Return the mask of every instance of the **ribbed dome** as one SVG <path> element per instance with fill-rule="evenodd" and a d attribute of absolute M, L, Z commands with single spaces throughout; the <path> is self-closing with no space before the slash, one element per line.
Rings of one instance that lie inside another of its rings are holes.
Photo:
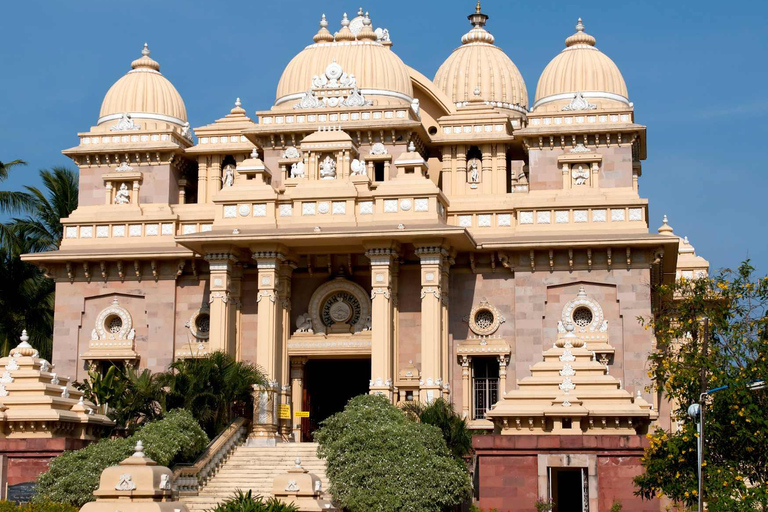
<path fill-rule="evenodd" d="M 505 108 L 526 112 L 528 99 L 525 83 L 518 69 L 509 57 L 498 47 L 494 45 L 494 37 L 484 27 L 489 16 L 480 12 L 480 5 L 478 1 L 476 12 L 467 17 L 473 26 L 471 30 L 462 37 L 462 45 L 455 50 L 438 69 L 433 82 L 450 97 L 453 102 L 459 106 L 465 102 L 479 99 L 496 107 Z"/>
<path fill-rule="evenodd" d="M 119 120 L 126 112 L 134 120 L 142 119 L 146 120 L 144 128 L 153 127 L 159 123 L 171 123 L 181 126 L 187 122 L 187 116 L 184 102 L 177 90 L 159 71 L 160 65 L 149 56 L 150 52 L 145 43 L 141 58 L 132 62 L 130 71 L 116 82 L 108 91 L 102 103 L 98 124 Z"/>
<path fill-rule="evenodd" d="M 318 33 L 314 36 L 315 44 L 309 45 L 291 60 L 283 72 L 278 84 L 275 105 L 284 108 L 292 108 L 307 91 L 319 88 L 312 80 L 316 77 L 324 78 L 331 65 L 335 63 L 334 70 L 349 77 L 354 76 L 354 83 L 366 100 L 378 106 L 387 105 L 409 106 L 413 97 L 413 91 L 407 66 L 403 62 L 390 48 L 391 44 L 388 39 L 388 34 L 378 29 L 376 33 L 371 29 L 369 16 L 352 20 L 359 27 L 351 26 L 345 13 L 341 30 L 332 35 L 327 29 L 328 24 L 323 15 Z M 386 34 L 383 38 L 378 34 Z"/>
<path fill-rule="evenodd" d="M 545 68 L 539 80 L 533 110 L 538 111 L 550 111 L 625 108 L 630 106 L 626 84 L 616 64 L 595 46 L 595 38 L 584 32 L 584 27 L 580 18 L 576 27 L 576 33 L 566 39 L 566 47 Z"/>

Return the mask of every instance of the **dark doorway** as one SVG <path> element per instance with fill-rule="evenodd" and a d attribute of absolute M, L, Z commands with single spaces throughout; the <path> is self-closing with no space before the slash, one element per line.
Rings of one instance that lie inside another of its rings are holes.
<path fill-rule="evenodd" d="M 550 468 L 551 495 L 554 502 L 553 512 L 583 512 L 584 502 L 583 496 L 584 490 L 584 477 L 582 468 Z"/>
<path fill-rule="evenodd" d="M 370 359 L 311 359 L 306 363 L 305 370 L 304 397 L 303 411 L 309 411 L 309 418 L 302 421 L 302 441 L 312 441 L 312 434 L 323 420 L 336 413 L 342 411 L 349 399 L 359 395 L 368 393 L 371 372 Z"/>

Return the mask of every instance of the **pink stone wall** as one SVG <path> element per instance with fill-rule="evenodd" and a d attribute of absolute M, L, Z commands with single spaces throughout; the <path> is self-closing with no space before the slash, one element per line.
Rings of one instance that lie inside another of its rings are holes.
<path fill-rule="evenodd" d="M 56 290 L 53 349 L 53 361 L 59 374 L 81 380 L 86 374 L 84 361 L 79 356 L 87 351 L 97 315 L 117 297 L 120 304 L 130 312 L 136 332 L 136 350 L 140 355 L 139 368 L 149 368 L 153 371 L 164 371 L 172 361 L 175 348 L 179 343 L 186 342 L 186 336 L 183 325 L 190 317 L 192 308 L 197 307 L 204 301 L 206 276 L 200 275 L 201 282 L 195 282 L 193 277 L 180 279 L 181 283 L 172 278 L 164 277 L 175 274 L 175 263 L 167 262 L 158 264 L 160 279 L 156 282 L 146 271 L 140 282 L 130 272 L 123 281 L 112 278 L 106 282 L 94 274 L 90 283 L 81 278 L 72 283 L 65 279 L 57 279 Z M 180 298 L 177 302 L 177 292 Z"/>
<path fill-rule="evenodd" d="M 140 203 L 144 204 L 155 203 L 178 204 L 178 181 L 177 171 L 168 165 L 150 165 L 144 166 L 132 165 L 135 171 L 142 172 L 143 177 L 140 187 Z M 115 172 L 115 167 L 98 166 L 100 167 L 81 167 L 79 174 L 79 206 L 86 206 L 101 205 L 105 204 L 105 189 L 102 175 Z M 127 185 L 132 191 L 132 184 Z"/>
<path fill-rule="evenodd" d="M 652 333 L 643 329 L 637 320 L 637 316 L 650 317 L 650 273 L 648 269 L 648 255 L 638 251 L 633 254 L 633 267 L 627 271 L 624 261 L 615 255 L 612 270 L 606 270 L 605 254 L 593 254 L 593 270 L 586 269 L 586 254 L 574 253 L 575 271 L 568 271 L 567 255 L 561 256 L 565 261 L 556 260 L 556 267 L 566 269 L 549 272 L 548 260 L 537 263 L 537 270 L 533 272 L 521 260 L 514 275 L 506 269 L 498 269 L 494 273 L 484 270 L 477 274 L 460 267 L 451 271 L 450 300 L 450 333 L 452 337 L 451 355 L 453 399 L 457 409 L 462 407 L 462 375 L 455 348 L 469 335 L 468 324 L 463 320 L 484 296 L 506 319 L 497 332 L 511 347 L 511 358 L 507 373 L 507 390 L 516 389 L 516 381 L 530 375 L 529 367 L 541 360 L 543 352 L 552 345 L 557 335 L 557 323 L 567 302 L 576 297 L 580 286 L 584 286 L 588 294 L 600 304 L 609 325 L 609 341 L 616 351 L 609 373 L 622 381 L 623 387 L 633 394 L 640 390 L 647 401 L 652 402 L 652 397 L 643 389 L 650 384 L 645 363 L 652 348 Z"/>
<path fill-rule="evenodd" d="M 198 279 L 192 275 L 180 277 L 176 282 L 176 312 L 174 346 L 174 351 L 184 348 L 192 341 L 194 342 L 190 331 L 186 324 L 191 321 L 193 315 L 203 307 L 208 305 L 209 289 L 209 280 L 207 274 L 199 274 Z"/>
<path fill-rule="evenodd" d="M 603 188 L 632 187 L 632 160 L 631 145 L 620 147 L 600 147 L 596 152 L 602 156 L 602 161 L 599 173 L 599 186 Z M 556 148 L 543 150 L 531 149 L 529 156 L 529 181 L 531 190 L 555 190 L 562 189 L 562 169 L 558 162 L 558 157 L 568 153 Z"/>
<path fill-rule="evenodd" d="M 258 321 L 258 306 L 256 300 L 258 292 L 258 272 L 254 269 L 244 273 L 241 286 L 241 312 L 238 333 L 240 343 L 242 360 L 255 364 L 256 360 Z"/>

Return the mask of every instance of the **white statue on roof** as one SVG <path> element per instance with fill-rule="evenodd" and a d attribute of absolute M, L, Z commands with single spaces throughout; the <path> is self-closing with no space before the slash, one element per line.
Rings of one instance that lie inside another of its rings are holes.
<path fill-rule="evenodd" d="M 234 166 L 230 165 L 225 166 L 222 178 L 222 182 L 224 187 L 229 187 L 233 186 L 234 182 Z"/>
<path fill-rule="evenodd" d="M 114 199 L 115 204 L 128 204 L 130 201 L 130 197 L 128 189 L 126 184 L 122 183 L 115 195 L 115 201 Z"/>

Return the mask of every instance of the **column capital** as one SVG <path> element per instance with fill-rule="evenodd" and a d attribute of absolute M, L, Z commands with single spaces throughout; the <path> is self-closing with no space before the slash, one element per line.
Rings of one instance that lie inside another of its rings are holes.
<path fill-rule="evenodd" d="M 373 247 L 366 250 L 365 254 L 370 260 L 372 265 L 390 265 L 398 256 L 398 247 Z"/>
<path fill-rule="evenodd" d="M 442 264 L 451 256 L 448 250 L 445 246 L 438 244 L 432 245 L 417 245 L 415 249 L 415 253 L 421 260 L 421 264 Z"/>
<path fill-rule="evenodd" d="M 236 254 L 232 252 L 210 252 L 205 255 L 204 259 L 210 263 L 215 262 L 228 262 L 237 263 L 239 260 Z"/>
<path fill-rule="evenodd" d="M 257 269 L 277 269 L 279 263 L 284 262 L 288 259 L 285 254 L 279 251 L 252 251 L 252 258 L 257 264 Z"/>

